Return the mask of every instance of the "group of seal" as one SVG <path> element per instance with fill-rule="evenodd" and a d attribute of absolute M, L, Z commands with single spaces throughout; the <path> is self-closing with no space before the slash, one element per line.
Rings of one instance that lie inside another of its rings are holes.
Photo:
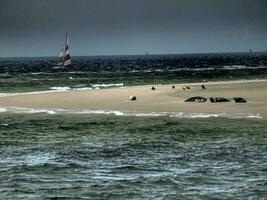
<path fill-rule="evenodd" d="M 204 97 L 200 96 L 196 96 L 194 97 L 189 98 L 184 102 L 206 102 L 208 99 Z M 217 103 L 226 102 L 230 102 L 230 100 L 226 98 L 222 97 L 210 97 L 209 99 L 211 103 Z M 247 103 L 247 102 L 244 98 L 240 97 L 235 97 L 232 99 L 236 102 L 234 103 Z M 138 100 L 137 99 L 137 97 L 133 95 L 132 94 L 129 98 L 129 100 L 134 101 Z M 192 89 L 188 86 L 184 86 L 183 89 Z M 200 87 L 202 87 L 202 89 L 206 89 L 205 85 L 204 84 Z M 153 86 L 152 85 L 151 90 L 155 90 L 157 89 Z M 172 89 L 175 89 L 175 87 L 173 84 Z"/>
<path fill-rule="evenodd" d="M 137 99 L 137 97 L 133 95 L 132 94 L 129 98 L 130 101 L 136 101 Z M 157 89 L 153 86 L 152 85 L 151 90 L 155 90 Z"/>
<path fill-rule="evenodd" d="M 230 102 L 230 100 L 222 97 L 214 97 L 216 98 L 211 97 L 210 100 L 211 103 L 224 102 Z M 232 99 L 236 102 L 234 103 L 247 103 L 247 102 L 244 98 L 240 97 L 235 97 Z"/>
<path fill-rule="evenodd" d="M 223 97 L 210 97 L 209 99 L 211 103 L 217 103 L 226 102 L 230 102 L 230 100 Z M 195 96 L 197 97 L 192 97 L 184 101 L 187 102 L 206 102 L 207 100 L 207 98 L 199 96 Z M 240 97 L 235 97 L 232 99 L 236 102 L 234 103 L 247 103 L 247 102 L 244 98 Z"/>

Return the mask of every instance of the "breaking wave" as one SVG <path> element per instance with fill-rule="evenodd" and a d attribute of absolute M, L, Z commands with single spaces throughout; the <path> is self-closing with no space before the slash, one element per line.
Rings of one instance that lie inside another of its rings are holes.
<path fill-rule="evenodd" d="M 72 88 L 68 87 L 50 87 L 51 90 L 64 91 L 70 90 Z"/>
<path fill-rule="evenodd" d="M 92 84 L 92 87 L 95 88 L 101 88 L 116 87 L 122 87 L 125 85 L 122 83 L 115 84 L 111 83 L 113 84 Z"/>
<path fill-rule="evenodd" d="M 162 69 L 144 70 L 133 70 L 129 72 L 132 73 L 146 73 L 163 72 L 190 72 L 207 71 L 212 71 L 217 69 L 218 70 L 241 70 L 262 69 L 266 69 L 267 67 L 267 66 L 256 66 L 258 67 L 253 66 L 253 67 L 242 65 L 228 65 L 230 66 L 212 67 L 201 67 L 197 68 L 187 67 L 181 67 L 173 69 L 162 70 Z"/>
<path fill-rule="evenodd" d="M 240 65 L 235 65 L 231 66 L 222 66 L 223 69 L 228 70 L 235 70 L 250 69 L 263 69 L 267 68 L 267 66 L 262 66 L 252 67 Z"/>
<path fill-rule="evenodd" d="M 124 88 L 124 84 L 123 83 L 120 83 L 116 84 L 94 84 L 90 85 L 93 87 L 86 87 L 86 85 L 79 85 L 82 87 L 72 86 L 74 87 L 66 86 L 58 86 L 50 87 L 49 90 L 43 91 L 28 92 L 10 93 L 0 93 L 0 97 L 10 96 L 25 95 L 40 94 L 47 93 L 58 92 L 75 91 L 80 91 L 93 90 L 97 90 L 103 88 L 108 88 L 115 87 Z"/>
<path fill-rule="evenodd" d="M 38 113 L 44 113 L 52 115 L 59 114 L 84 114 L 107 115 L 124 116 L 147 117 L 160 117 L 183 118 L 218 118 L 218 117 L 234 119 L 263 119 L 267 118 L 267 116 L 261 115 L 262 114 L 244 113 L 197 113 L 175 112 L 146 112 L 130 111 L 108 110 L 101 110 L 79 109 L 60 109 L 52 108 L 54 109 L 34 108 L 12 107 L 7 107 L 3 108 L 0 108 L 0 112 L 17 113 L 33 114 Z"/>

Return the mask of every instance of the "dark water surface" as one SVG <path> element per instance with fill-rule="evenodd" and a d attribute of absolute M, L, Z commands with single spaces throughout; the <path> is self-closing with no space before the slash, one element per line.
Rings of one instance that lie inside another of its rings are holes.
<path fill-rule="evenodd" d="M 17 114 L 1 113 L 0 122 L 0 199 L 158 199 L 266 199 L 267 195 L 267 121 L 261 120 L 215 118 L 203 119 L 178 119 L 167 117 L 122 117 L 110 115 L 75 115 Z"/>
<path fill-rule="evenodd" d="M 0 93 L 42 91 L 62 89 L 83 89 L 112 86 L 125 86 L 151 84 L 168 84 L 190 82 L 229 80 L 252 79 L 260 79 L 267 78 L 267 53 L 255 53 L 251 54 L 245 53 L 231 53 L 226 54 L 201 54 L 167 55 L 131 56 L 81 57 L 73 57 L 71 66 L 60 69 L 54 69 L 56 58 L 0 58 Z"/>

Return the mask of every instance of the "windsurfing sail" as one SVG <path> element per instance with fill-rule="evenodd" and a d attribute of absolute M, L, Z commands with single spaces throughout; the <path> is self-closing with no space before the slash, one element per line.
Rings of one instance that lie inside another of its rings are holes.
<path fill-rule="evenodd" d="M 59 66 L 67 66 L 71 64 L 71 59 L 69 51 L 68 36 L 68 32 L 66 32 L 65 48 L 63 49 L 61 49 L 60 54 L 56 63 L 58 67 Z"/>
<path fill-rule="evenodd" d="M 60 52 L 57 62 L 56 61 L 57 66 L 65 65 L 64 64 L 63 51 L 63 49 L 61 49 Z"/>
<path fill-rule="evenodd" d="M 64 60 L 64 66 L 67 66 L 71 64 L 71 59 L 69 51 L 68 36 L 68 32 L 66 32 L 66 38 L 65 45 Z"/>

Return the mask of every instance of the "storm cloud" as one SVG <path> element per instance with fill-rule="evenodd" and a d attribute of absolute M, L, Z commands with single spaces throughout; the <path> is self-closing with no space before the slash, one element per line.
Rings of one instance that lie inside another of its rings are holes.
<path fill-rule="evenodd" d="M 266 51 L 267 47 L 267 0 L 261 0 L 162 0 L 0 0 L 0 57 L 9 56 L 55 56 L 64 43 L 64 35 L 67 30 L 70 35 L 70 46 L 72 55 L 92 55 L 143 54 L 146 50 L 152 54 L 173 53 L 222 52 L 245 51 L 252 49 L 256 51 Z"/>

